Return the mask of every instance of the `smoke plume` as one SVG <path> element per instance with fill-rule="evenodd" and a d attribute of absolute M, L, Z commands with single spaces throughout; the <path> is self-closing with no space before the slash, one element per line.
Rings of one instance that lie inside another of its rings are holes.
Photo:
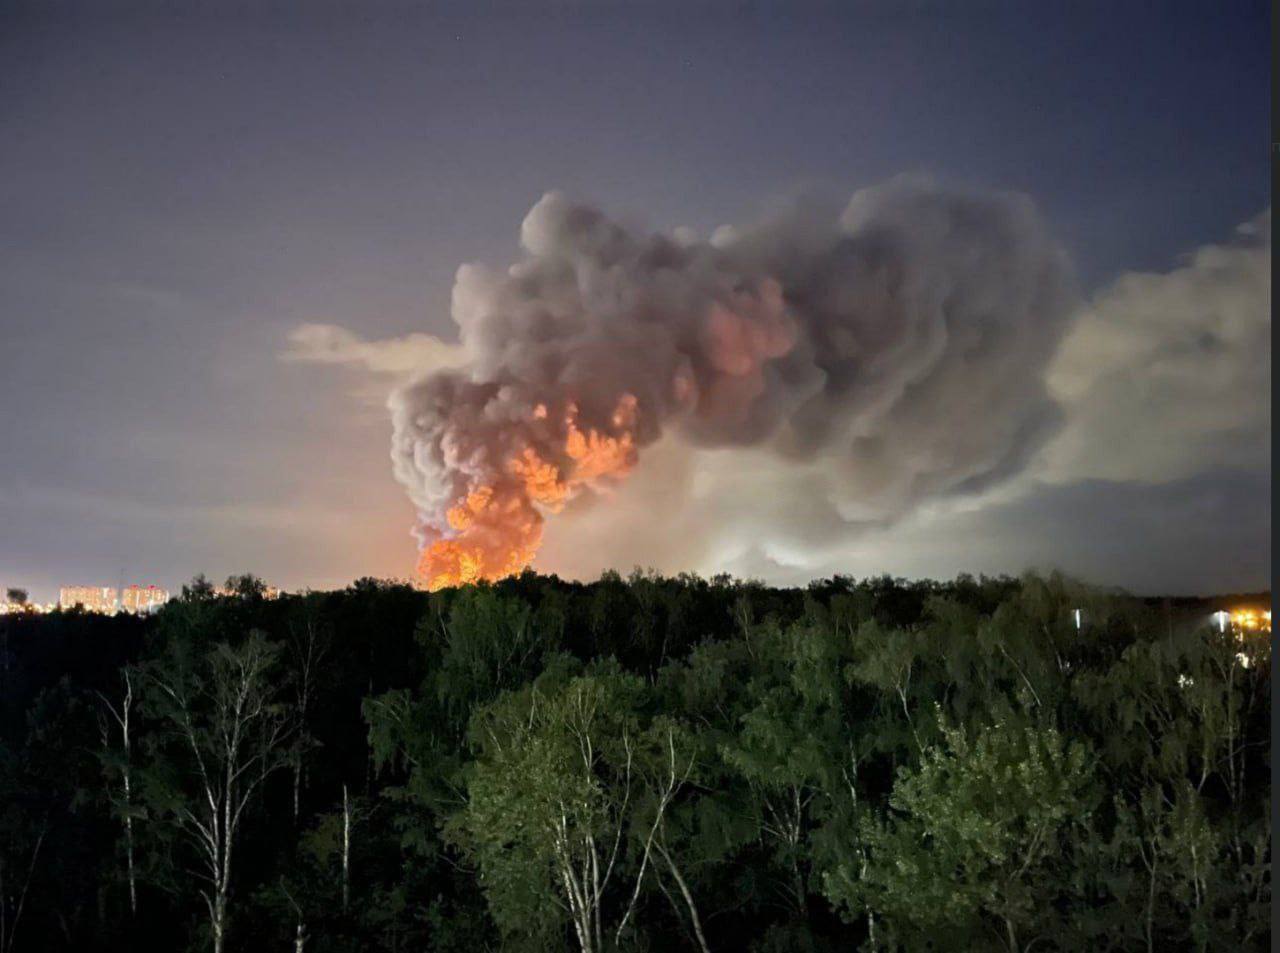
<path fill-rule="evenodd" d="M 626 478 L 642 452 L 665 433 L 701 446 L 751 446 L 776 458 L 819 465 L 840 477 L 848 522 L 889 522 L 930 497 L 978 490 L 1019 471 L 1056 425 L 1057 408 L 1045 391 L 1044 375 L 1074 303 L 1069 264 L 1026 197 L 1007 193 L 954 190 L 921 179 L 903 178 L 857 192 L 843 208 L 814 201 L 793 203 L 751 226 L 720 228 L 708 242 L 686 235 L 636 235 L 593 208 L 550 192 L 531 209 L 521 227 L 522 258 L 503 272 L 465 264 L 458 272 L 451 305 L 467 363 L 433 371 L 392 395 L 394 467 L 419 511 L 420 572 L 431 588 L 509 575 L 532 563 L 546 519 L 573 498 Z"/>

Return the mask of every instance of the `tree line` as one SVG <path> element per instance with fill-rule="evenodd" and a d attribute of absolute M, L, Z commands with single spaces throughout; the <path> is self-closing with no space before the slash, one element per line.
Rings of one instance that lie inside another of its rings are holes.
<path fill-rule="evenodd" d="M 583 584 L 535 575 L 430 594 L 376 580 L 269 601 L 253 576 L 229 580 L 233 595 L 220 595 L 201 577 L 153 618 L 107 617 L 75 611 L 0 617 L 0 953 L 53 950 L 376 951 L 582 950 L 792 951 L 863 950 L 1262 950 L 1270 947 L 1270 642 L 1213 627 L 1205 603 L 1131 599 L 1054 576 L 922 582 L 834 577 L 802 589 L 638 572 Z"/>

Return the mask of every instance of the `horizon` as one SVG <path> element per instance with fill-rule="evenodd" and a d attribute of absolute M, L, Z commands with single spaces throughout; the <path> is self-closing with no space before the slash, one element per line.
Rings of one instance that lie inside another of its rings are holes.
<path fill-rule="evenodd" d="M 782 586 L 837 574 L 933 579 L 1057 570 L 1088 583 L 1159 595 L 1261 592 L 1271 579 L 1269 57 L 1261 2 L 1223 13 L 1194 5 L 1017 11 L 853 4 L 846 10 L 710 4 L 678 15 L 658 4 L 638 9 L 372 8 L 364 16 L 322 3 L 304 14 L 12 6 L 0 15 L 0 72 L 10 93 L 0 111 L 0 226 L 0 401 L 10 408 L 0 466 L 0 583 L 54 600 L 61 585 L 154 584 L 173 592 L 202 571 L 217 580 L 246 570 L 284 589 L 339 587 L 361 577 L 411 577 L 420 558 L 438 581 L 526 566 L 567 578 L 596 578 L 610 564 L 757 578 Z M 847 341 L 815 300 L 847 305 L 855 292 L 817 267 L 885 233 L 923 301 L 954 287 L 972 325 L 943 332 L 894 304 L 867 320 L 878 299 L 859 285 L 849 369 L 823 360 Z M 450 515 L 478 488 L 503 487 L 516 445 L 558 469 L 552 487 L 519 488 L 527 533 L 498 554 L 456 553 L 467 534 Z M 593 352 L 571 335 L 546 342 L 532 317 L 561 306 L 551 279 L 569 262 L 586 289 L 615 262 L 573 229 L 588 218 L 625 248 L 613 294 L 577 301 Z M 456 429 L 476 420 L 460 397 L 447 418 L 417 429 L 452 374 L 516 388 L 506 432 Z M 660 300 L 670 287 L 644 270 L 659 249 L 682 262 L 675 302 L 644 361 L 632 358 L 634 314 L 613 302 Z M 548 404 L 580 438 L 620 441 L 610 470 L 584 464 L 541 432 Z M 484 444 L 482 476 L 446 455 L 460 435 Z M 548 386 L 534 358 L 552 350 L 571 375 Z M 666 395 L 692 367 L 703 402 Z M 510 264 L 543 278 L 535 293 L 510 277 Z M 972 274 L 957 247 L 998 263 Z M 640 394 L 638 420 L 610 424 Z M 959 238 L 932 231 L 948 215 Z M 428 558 L 442 540 L 453 563 Z"/>
<path fill-rule="evenodd" d="M 1271 588 L 1185 592 L 1139 592 L 1112 585 L 1093 583 L 1053 571 L 1030 569 L 1017 573 L 974 574 L 962 572 L 950 577 L 919 576 L 909 577 L 884 573 L 855 576 L 838 573 L 793 583 L 777 585 L 760 579 L 722 574 L 703 575 L 696 573 L 663 574 L 638 566 L 626 572 L 613 568 L 605 568 L 597 576 L 588 579 L 568 578 L 530 568 L 524 572 L 540 579 L 559 581 L 564 584 L 590 586 L 601 582 L 611 575 L 626 581 L 638 574 L 667 581 L 688 577 L 716 585 L 719 576 L 726 576 L 729 584 L 744 586 L 758 585 L 781 590 L 802 590 L 843 580 L 857 585 L 885 580 L 909 586 L 933 584 L 947 587 L 968 578 L 978 582 L 999 580 L 1012 581 L 1061 575 L 1068 581 L 1105 594 L 1144 600 L 1165 598 L 1195 600 L 1236 599 L 1244 600 L 1270 598 Z M 203 573 L 197 573 L 173 588 L 143 582 L 126 585 L 126 589 L 161 589 L 167 592 L 170 601 L 181 599 L 183 589 L 201 580 L 215 587 L 217 595 L 232 596 L 225 584 L 249 575 L 275 593 L 271 598 L 335 593 L 347 591 L 366 581 L 392 586 L 402 586 L 426 592 L 424 584 L 411 576 L 397 577 L 361 576 L 335 586 L 287 588 L 275 586 L 272 581 L 250 573 L 234 573 L 223 579 L 215 579 Z M 51 598 L 37 598 L 33 591 L 24 589 L 29 603 L 59 608 L 59 590 L 53 590 Z M 124 591 L 117 586 L 82 582 L 66 583 L 58 589 L 84 588 L 113 590 L 118 595 Z M 519 575 L 491 582 L 483 581 L 468 585 L 496 586 Z"/>

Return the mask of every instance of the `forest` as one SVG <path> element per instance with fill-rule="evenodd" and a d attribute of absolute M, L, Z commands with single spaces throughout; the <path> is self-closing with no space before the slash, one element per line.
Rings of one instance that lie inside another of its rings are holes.
<path fill-rule="evenodd" d="M 224 596 L 201 576 L 153 617 L 103 616 L 74 611 L 0 617 L 0 953 L 121 950 L 328 953 L 343 951 L 886 951 L 1267 950 L 1270 946 L 1270 640 L 1213 626 L 1206 602 L 1133 598 L 1050 575 L 929 582 L 835 577 L 791 590 L 731 579 L 633 573 L 582 584 L 529 573 L 498 583 L 425 593 L 407 585 L 361 579 L 345 590 L 266 598 L 262 581 L 243 575 Z"/>

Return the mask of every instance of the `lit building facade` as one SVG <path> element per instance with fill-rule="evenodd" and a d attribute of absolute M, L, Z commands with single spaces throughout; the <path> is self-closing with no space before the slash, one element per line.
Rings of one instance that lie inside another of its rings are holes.
<path fill-rule="evenodd" d="M 118 595 L 114 587 L 65 586 L 60 589 L 59 606 L 66 611 L 80 605 L 86 612 L 113 613 L 118 610 Z"/>
<path fill-rule="evenodd" d="M 153 585 L 143 586 L 131 585 L 121 591 L 120 606 L 123 611 L 135 614 L 146 614 L 156 611 L 169 601 L 169 591 Z"/>

